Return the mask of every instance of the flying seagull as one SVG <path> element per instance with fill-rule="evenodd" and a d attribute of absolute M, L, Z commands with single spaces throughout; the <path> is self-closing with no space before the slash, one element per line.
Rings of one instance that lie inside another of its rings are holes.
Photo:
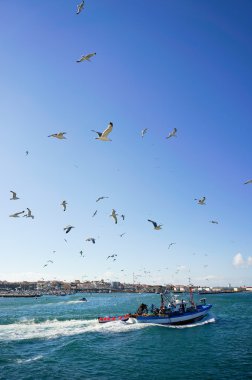
<path fill-rule="evenodd" d="M 117 224 L 117 215 L 118 215 L 114 209 L 112 209 L 112 212 L 110 216 L 114 218 L 115 224 Z"/>
<path fill-rule="evenodd" d="M 114 255 L 109 255 L 107 258 L 107 259 L 111 257 L 112 258 L 118 257 L 117 256 L 117 254 L 112 254 Z M 114 260 L 115 260 L 115 259 L 114 258 Z"/>
<path fill-rule="evenodd" d="M 142 130 L 141 133 L 142 139 L 144 136 L 147 132 L 148 128 L 146 128 Z"/>
<path fill-rule="evenodd" d="M 54 137 L 58 139 L 66 139 L 66 137 L 64 135 L 67 133 L 65 132 L 58 132 L 60 133 L 55 133 L 48 136 L 49 137 Z"/>
<path fill-rule="evenodd" d="M 93 52 L 95 53 L 91 53 L 86 55 L 81 56 L 81 58 L 75 62 L 79 63 L 85 61 L 90 61 L 90 58 L 96 55 L 96 52 Z"/>
<path fill-rule="evenodd" d="M 73 227 L 74 228 L 76 227 L 69 225 L 65 227 L 64 226 L 64 231 L 67 233 L 69 233 Z"/>
<path fill-rule="evenodd" d="M 83 251 L 82 250 L 79 252 L 81 256 L 83 255 Z"/>
<path fill-rule="evenodd" d="M 29 153 L 29 152 L 27 149 L 25 153 L 26 153 L 26 157 Z"/>
<path fill-rule="evenodd" d="M 199 201 L 197 203 L 201 205 L 206 205 L 205 201 L 206 199 L 205 195 L 204 197 L 203 197 L 200 199 L 193 199 L 195 200 Z"/>
<path fill-rule="evenodd" d="M 169 244 L 168 249 L 173 245 L 177 243 L 173 242 Z"/>
<path fill-rule="evenodd" d="M 84 0 L 78 5 L 77 6 L 77 10 L 76 14 L 78 14 L 83 10 L 84 6 Z"/>
<path fill-rule="evenodd" d="M 27 214 L 23 215 L 23 217 L 32 217 L 30 218 L 34 219 L 34 215 L 32 215 L 31 211 L 28 207 L 27 210 L 28 211 Z"/>
<path fill-rule="evenodd" d="M 52 263 L 54 262 L 51 260 L 46 261 L 49 263 L 49 262 Z"/>
<path fill-rule="evenodd" d="M 105 196 L 101 196 L 100 198 L 99 196 L 97 200 L 96 198 L 96 202 L 97 202 L 103 199 L 108 198 L 110 197 Z"/>
<path fill-rule="evenodd" d="M 16 192 L 12 191 L 10 191 L 12 194 L 12 198 L 9 199 L 11 200 L 15 200 L 19 199 L 17 196 Z"/>
<path fill-rule="evenodd" d="M 109 137 L 107 137 L 112 130 L 113 128 L 113 124 L 111 121 L 108 125 L 108 126 L 103 132 L 99 132 L 94 130 L 90 130 L 98 134 L 99 137 L 96 137 L 96 139 L 103 141 L 113 141 L 107 138 Z"/>
<path fill-rule="evenodd" d="M 93 213 L 92 217 L 93 217 L 97 214 L 97 210 Z"/>
<path fill-rule="evenodd" d="M 213 224 L 218 224 L 218 221 L 214 220 L 210 220 L 212 221 L 208 221 Z"/>
<path fill-rule="evenodd" d="M 92 241 L 93 244 L 95 244 L 95 238 L 87 238 L 86 241 Z"/>
<path fill-rule="evenodd" d="M 244 183 L 244 184 L 248 184 L 252 183 L 252 179 L 250 180 L 249 180 L 245 182 Z"/>
<path fill-rule="evenodd" d="M 176 136 L 177 130 L 177 128 L 174 128 L 169 134 L 166 138 L 167 139 L 171 138 L 172 137 L 178 137 Z"/>
<path fill-rule="evenodd" d="M 64 199 L 61 204 L 63 207 L 63 211 L 66 211 L 66 207 L 67 203 Z"/>
<path fill-rule="evenodd" d="M 14 218 L 18 217 L 26 211 L 21 211 L 23 212 L 19 212 L 9 215 L 9 217 L 16 217 Z"/>
<path fill-rule="evenodd" d="M 125 219 L 125 215 L 123 213 L 121 216 L 124 221 Z"/>
<path fill-rule="evenodd" d="M 121 236 L 119 237 L 121 237 L 126 234 L 124 233 L 123 233 L 119 235 Z"/>
<path fill-rule="evenodd" d="M 163 225 L 159 225 L 154 221 L 148 219 L 148 221 L 152 223 L 154 227 L 155 230 L 160 230 L 162 226 Z"/>

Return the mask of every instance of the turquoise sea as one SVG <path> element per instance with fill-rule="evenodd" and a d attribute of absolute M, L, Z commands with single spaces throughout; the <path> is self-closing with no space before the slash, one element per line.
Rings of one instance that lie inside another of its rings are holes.
<path fill-rule="evenodd" d="M 118 379 L 168 379 L 173 380 L 210 379 L 252 379 L 252 293 L 208 295 L 207 302 L 213 304 L 211 314 L 204 320 L 193 325 L 178 327 L 159 326 L 118 322 L 98 324 L 96 316 L 117 315 L 135 311 L 141 302 L 159 305 L 159 294 L 122 294 L 77 294 L 63 297 L 51 296 L 43 296 L 39 298 L 20 299 L 0 298 L 0 379 L 8 380 L 15 379 L 99 379 L 103 380 Z M 78 301 L 84 295 L 89 302 Z"/>

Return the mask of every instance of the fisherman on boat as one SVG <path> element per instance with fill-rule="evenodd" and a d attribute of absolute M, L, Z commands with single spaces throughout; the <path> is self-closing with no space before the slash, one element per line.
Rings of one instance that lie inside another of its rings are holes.
<path fill-rule="evenodd" d="M 140 315 L 144 314 L 144 313 L 148 314 L 148 305 L 147 305 L 143 303 L 139 306 L 139 307 L 137 311 L 137 314 Z"/>

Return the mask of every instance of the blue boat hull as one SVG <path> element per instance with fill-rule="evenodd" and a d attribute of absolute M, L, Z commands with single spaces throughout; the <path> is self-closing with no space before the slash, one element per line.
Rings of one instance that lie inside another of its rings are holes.
<path fill-rule="evenodd" d="M 168 325 L 182 325 L 192 323 L 200 320 L 204 318 L 208 313 L 212 306 L 213 305 L 210 304 L 206 305 L 199 305 L 195 311 L 186 312 L 182 313 L 174 313 L 162 315 L 149 315 L 135 316 L 134 319 L 139 323 L 163 324 Z"/>

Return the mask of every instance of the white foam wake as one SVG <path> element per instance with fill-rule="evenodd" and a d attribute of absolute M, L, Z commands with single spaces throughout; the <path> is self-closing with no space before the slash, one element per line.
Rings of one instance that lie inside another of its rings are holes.
<path fill-rule="evenodd" d="M 59 337 L 96 332 L 105 334 L 110 333 L 118 333 L 141 329 L 153 326 L 181 329 L 196 327 L 215 322 L 215 318 L 211 318 L 201 322 L 185 325 L 179 325 L 175 326 L 169 325 L 164 325 L 137 323 L 139 322 L 133 323 L 129 320 L 127 323 L 120 321 L 116 321 L 108 323 L 99 324 L 97 319 L 87 320 L 70 320 L 60 321 L 56 319 L 52 320 L 47 320 L 37 324 L 34 319 L 28 320 L 24 320 L 20 322 L 6 325 L 0 325 L 0 340 L 5 341 L 32 339 L 54 339 Z"/>
<path fill-rule="evenodd" d="M 209 319 L 199 322 L 191 323 L 193 324 L 179 325 L 168 325 L 164 326 L 164 325 L 161 327 L 166 327 L 180 329 L 189 328 L 198 327 L 206 324 L 213 323 L 215 322 L 215 318 L 209 318 Z"/>
<path fill-rule="evenodd" d="M 0 325 L 0 340 L 7 341 L 30 339 L 52 339 L 64 336 L 71 336 L 79 334 L 83 334 L 92 332 L 109 333 L 127 332 L 133 328 L 137 329 L 147 327 L 142 324 L 129 325 L 119 321 L 103 324 L 99 324 L 97 319 L 89 320 L 70 320 L 60 321 L 56 319 L 52 320 L 48 320 L 37 324 L 32 318 L 31 320 L 27 320 L 16 323 L 5 325 Z"/>

